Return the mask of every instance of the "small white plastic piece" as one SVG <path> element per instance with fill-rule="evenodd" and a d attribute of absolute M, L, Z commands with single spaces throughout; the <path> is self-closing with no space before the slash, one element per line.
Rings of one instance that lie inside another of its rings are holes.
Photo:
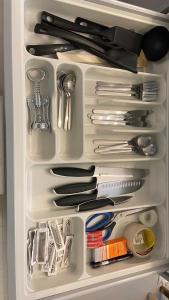
<path fill-rule="evenodd" d="M 37 263 L 39 264 L 43 264 L 47 261 L 48 255 L 48 243 L 49 229 L 47 228 L 39 228 L 37 231 Z"/>
<path fill-rule="evenodd" d="M 60 227 L 57 221 L 57 220 L 54 222 L 48 222 L 48 224 L 51 234 L 53 238 L 56 249 L 56 251 L 64 248 L 64 242 L 61 231 Z"/>
<path fill-rule="evenodd" d="M 150 210 L 143 212 L 139 214 L 139 218 L 140 222 L 148 227 L 152 227 L 155 226 L 156 222 L 157 224 L 158 218 L 156 211 L 153 209 L 151 210 Z"/>
<path fill-rule="evenodd" d="M 72 250 L 73 236 L 68 236 L 66 237 L 65 248 L 63 258 L 61 266 L 63 268 L 68 267 L 70 264 L 70 255 Z"/>

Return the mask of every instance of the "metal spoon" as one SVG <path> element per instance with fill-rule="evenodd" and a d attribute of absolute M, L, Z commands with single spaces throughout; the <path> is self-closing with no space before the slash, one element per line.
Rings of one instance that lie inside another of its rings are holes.
<path fill-rule="evenodd" d="M 58 101 L 58 120 L 57 124 L 59 129 L 61 129 L 63 126 L 63 115 L 64 99 L 64 94 L 62 86 L 63 79 L 66 77 L 66 73 L 63 71 L 59 71 L 57 74 L 57 85 L 59 94 Z"/>
<path fill-rule="evenodd" d="M 63 89 L 65 93 L 67 99 L 66 104 L 66 110 L 65 114 L 64 129 L 65 131 L 70 130 L 71 130 L 71 122 L 72 124 L 71 117 L 71 103 L 72 101 L 71 96 L 74 91 L 76 82 L 76 74 L 75 76 L 74 72 L 69 72 L 64 78 L 62 84 Z"/>
<path fill-rule="evenodd" d="M 128 141 L 123 141 L 117 140 L 119 141 L 113 140 L 97 140 L 93 141 L 98 145 L 98 148 L 103 148 L 111 147 L 111 149 L 123 148 L 135 146 L 142 147 L 146 147 L 153 143 L 153 137 L 151 136 L 144 135 L 141 135 L 137 136 Z"/>
<path fill-rule="evenodd" d="M 117 154 L 123 154 L 134 153 L 146 156 L 153 156 L 157 153 L 157 149 L 156 145 L 152 143 L 146 147 L 140 147 L 134 146 L 129 149 L 126 148 L 122 149 L 116 149 L 114 150 L 107 147 L 108 148 L 104 150 L 99 148 L 99 147 L 94 149 L 94 152 L 98 154 L 104 155 Z"/>

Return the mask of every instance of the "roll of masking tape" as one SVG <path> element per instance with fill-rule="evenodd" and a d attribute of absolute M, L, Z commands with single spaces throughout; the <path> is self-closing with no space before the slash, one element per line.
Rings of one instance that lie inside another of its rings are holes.
<path fill-rule="evenodd" d="M 158 219 L 157 212 L 153 209 L 146 211 L 139 214 L 139 220 L 140 222 L 148 227 L 152 227 L 156 225 L 154 224 L 156 224 Z"/>
<path fill-rule="evenodd" d="M 132 251 L 133 255 L 137 257 L 144 258 L 150 255 L 155 245 L 156 238 L 151 228 L 149 228 L 146 226 L 142 224 L 138 223 L 130 223 L 130 224 L 126 226 L 123 236 L 126 238 L 127 242 L 127 246 L 130 251 Z"/>

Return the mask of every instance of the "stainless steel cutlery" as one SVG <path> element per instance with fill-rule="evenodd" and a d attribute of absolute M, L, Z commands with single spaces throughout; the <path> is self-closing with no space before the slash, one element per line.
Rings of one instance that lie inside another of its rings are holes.
<path fill-rule="evenodd" d="M 154 112 L 151 110 L 133 110 L 127 111 L 123 110 L 119 111 L 115 110 L 95 109 L 93 109 L 91 113 L 88 114 L 88 118 L 90 119 L 92 124 L 97 125 L 119 126 L 125 126 L 142 127 L 146 127 L 148 128 L 152 126 L 151 121 L 150 123 L 149 116 Z"/>
<path fill-rule="evenodd" d="M 153 137 L 151 136 L 147 136 L 141 135 L 143 136 L 137 136 L 132 139 L 128 141 L 122 140 L 121 141 L 117 140 L 106 140 L 100 139 L 102 140 L 97 139 L 93 141 L 94 145 L 94 152 L 98 154 L 106 155 L 113 154 L 123 154 L 134 153 L 147 156 L 154 156 L 157 152 L 157 146 L 155 141 Z"/>
<path fill-rule="evenodd" d="M 58 120 L 57 124 L 59 129 L 63 128 L 66 131 L 70 131 L 72 126 L 72 96 L 74 92 L 76 83 L 76 76 L 74 72 L 72 71 L 67 72 L 63 71 L 59 71 L 57 74 L 57 78 L 58 96 Z"/>
<path fill-rule="evenodd" d="M 107 82 L 101 81 L 97 81 L 96 84 L 95 91 L 96 95 L 101 96 L 109 96 L 119 98 L 128 98 L 140 100 L 144 102 L 149 102 L 156 101 L 158 97 L 159 89 L 159 85 L 157 81 L 149 81 L 137 84 L 116 83 Z"/>

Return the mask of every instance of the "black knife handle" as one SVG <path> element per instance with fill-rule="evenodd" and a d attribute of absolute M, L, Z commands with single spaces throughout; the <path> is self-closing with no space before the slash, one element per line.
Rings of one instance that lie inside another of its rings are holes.
<path fill-rule="evenodd" d="M 64 176 L 73 177 L 92 177 L 94 174 L 95 170 L 95 166 L 91 166 L 91 168 L 89 169 L 76 168 L 70 167 L 63 167 L 53 168 L 51 169 L 51 173 L 54 175 Z"/>
<path fill-rule="evenodd" d="M 52 14 L 46 11 L 43 11 L 41 14 L 41 22 L 44 22 L 49 24 L 53 26 L 60 27 L 60 28 L 72 31 L 84 33 L 88 34 L 99 35 L 101 31 L 96 28 L 90 28 L 82 26 L 78 24 L 62 18 Z"/>
<path fill-rule="evenodd" d="M 87 201 L 91 201 L 96 199 L 97 197 L 97 189 L 94 193 L 90 194 L 81 194 L 68 196 L 64 197 L 54 200 L 54 203 L 58 206 L 64 206 L 62 207 L 69 206 L 75 206 Z"/>
<path fill-rule="evenodd" d="M 96 209 L 101 208 L 108 205 L 114 205 L 114 202 L 112 200 L 105 198 L 106 199 L 101 199 L 90 201 L 84 202 L 86 203 L 79 204 L 77 208 L 77 212 L 88 211 L 88 210 L 92 210 Z"/>
<path fill-rule="evenodd" d="M 53 189 L 56 194 L 75 194 L 87 191 L 90 191 L 96 189 L 97 183 L 97 179 L 95 179 L 91 182 L 87 183 L 88 182 L 78 183 L 64 185 L 57 187 L 56 187 Z"/>
<path fill-rule="evenodd" d="M 26 46 L 26 50 L 31 54 L 36 56 L 40 56 L 47 55 L 56 54 L 58 52 L 64 52 L 74 50 L 78 48 L 74 46 L 74 45 L 66 43 L 64 44 L 53 44 L 35 45 L 28 45 Z"/>

